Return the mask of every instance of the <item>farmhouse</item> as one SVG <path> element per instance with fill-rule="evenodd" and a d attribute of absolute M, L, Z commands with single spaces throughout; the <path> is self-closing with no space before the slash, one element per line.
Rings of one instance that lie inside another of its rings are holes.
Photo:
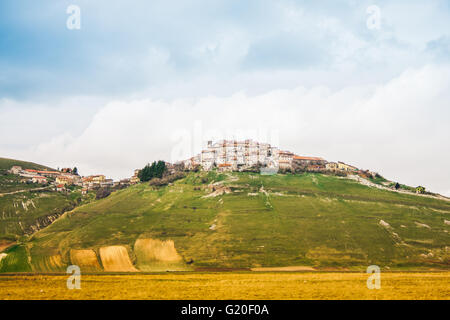
<path fill-rule="evenodd" d="M 306 165 L 317 165 L 325 167 L 326 161 L 325 159 L 318 157 L 299 156 L 295 155 L 293 158 L 293 161 L 299 164 Z"/>
<path fill-rule="evenodd" d="M 326 170 L 334 171 L 339 169 L 337 168 L 339 168 L 337 163 L 335 162 L 328 162 L 327 164 L 326 162 L 325 168 L 326 166 Z"/>
<path fill-rule="evenodd" d="M 22 167 L 20 166 L 12 166 L 10 170 L 9 169 L 9 173 L 18 175 L 22 170 Z"/>
<path fill-rule="evenodd" d="M 286 151 L 279 151 L 278 156 L 278 164 L 279 168 L 285 169 L 289 169 L 292 168 L 292 162 L 294 158 L 294 154 L 292 152 Z"/>
<path fill-rule="evenodd" d="M 54 178 L 61 174 L 61 172 L 56 171 L 38 170 L 28 169 L 26 169 L 22 171 L 30 174 L 39 175 L 47 177 L 51 177 Z"/>
<path fill-rule="evenodd" d="M 32 178 L 32 182 L 35 183 L 46 184 L 47 182 L 47 178 L 42 176 L 35 176 Z"/>
<path fill-rule="evenodd" d="M 138 177 L 140 169 L 139 171 L 139 169 L 135 169 L 134 171 L 134 175 L 130 178 L 130 182 L 131 184 L 135 184 L 140 182 L 140 178 Z"/>
<path fill-rule="evenodd" d="M 338 169 L 342 171 L 357 171 L 358 169 L 358 168 L 339 161 L 337 164 L 338 165 Z"/>
<path fill-rule="evenodd" d="M 68 185 L 72 185 L 74 182 L 74 180 L 72 176 L 66 175 L 60 175 L 56 177 L 56 184 Z"/>

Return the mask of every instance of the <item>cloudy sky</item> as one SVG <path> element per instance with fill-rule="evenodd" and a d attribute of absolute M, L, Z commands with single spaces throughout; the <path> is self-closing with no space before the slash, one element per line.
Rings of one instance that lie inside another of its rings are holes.
<path fill-rule="evenodd" d="M 212 1 L 138 1 L 74 0 L 66 1 L 2 0 L 0 4 L 0 156 L 28 160 L 56 167 L 77 166 L 82 174 L 104 173 L 114 178 L 129 177 L 134 169 L 156 159 L 179 160 L 198 152 L 208 139 L 233 138 L 250 138 L 269 142 L 302 155 L 317 155 L 333 161 L 339 160 L 379 172 L 390 179 L 415 186 L 422 185 L 433 191 L 450 195 L 450 2 L 446 0 L 414 1 L 351 0 L 341 1 L 220 0 Z M 73 4 L 80 9 L 80 29 L 68 28 L 77 18 L 73 11 L 66 12 Z"/>

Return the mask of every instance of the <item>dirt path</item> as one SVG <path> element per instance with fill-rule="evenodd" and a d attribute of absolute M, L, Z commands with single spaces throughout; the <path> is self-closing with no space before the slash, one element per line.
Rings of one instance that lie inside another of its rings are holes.
<path fill-rule="evenodd" d="M 42 187 L 29 189 L 19 190 L 13 192 L 5 193 L 0 193 L 0 197 L 7 195 L 15 194 L 20 193 L 34 191 L 48 189 L 52 187 L 45 186 L 47 187 Z"/>
<path fill-rule="evenodd" d="M 10 247 L 16 243 L 15 241 L 9 242 L 11 241 L 4 241 L 0 240 L 0 252 L 1 252 L 5 250 Z"/>
<path fill-rule="evenodd" d="M 449 201 L 450 201 L 450 198 L 445 197 L 441 196 L 436 196 L 424 194 L 419 194 L 403 190 L 400 190 L 392 189 L 388 187 L 377 184 L 374 183 L 368 180 L 356 175 L 350 175 L 346 178 L 357 181 L 362 184 L 367 186 L 389 191 L 394 192 L 405 194 L 418 196 L 431 198 L 440 200 Z"/>

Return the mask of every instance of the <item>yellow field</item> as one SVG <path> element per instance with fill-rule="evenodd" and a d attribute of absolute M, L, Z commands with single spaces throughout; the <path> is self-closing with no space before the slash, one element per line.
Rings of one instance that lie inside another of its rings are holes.
<path fill-rule="evenodd" d="M 361 273 L 288 273 L 284 272 L 262 273 L 242 272 L 244 273 L 183 273 L 100 275 L 81 275 L 81 289 L 68 290 L 66 286 L 67 275 L 0 275 L 0 299 L 446 299 L 450 299 L 450 272 L 428 273 L 381 273 L 381 289 L 367 290 L 366 281 L 369 275 Z"/>

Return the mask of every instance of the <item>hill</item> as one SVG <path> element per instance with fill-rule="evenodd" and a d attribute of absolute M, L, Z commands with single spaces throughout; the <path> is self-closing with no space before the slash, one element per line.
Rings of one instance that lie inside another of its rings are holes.
<path fill-rule="evenodd" d="M 13 166 L 20 166 L 24 169 L 43 170 L 55 170 L 51 168 L 43 165 L 42 165 L 31 162 L 24 161 L 13 159 L 5 158 L 1 158 L 0 156 L 0 170 L 8 170 Z"/>
<path fill-rule="evenodd" d="M 25 169 L 46 170 L 55 170 L 46 166 L 30 162 L 4 158 L 0 158 L 0 251 L 22 237 L 31 234 L 48 225 L 59 217 L 63 212 L 73 209 L 77 205 L 82 202 L 81 191 L 75 187 L 67 193 L 56 192 L 53 186 L 27 182 L 23 183 L 24 179 L 17 175 L 9 174 L 8 171 L 12 166 L 17 165 Z"/>
<path fill-rule="evenodd" d="M 78 264 L 83 271 L 135 271 L 243 269 L 272 267 L 284 267 L 310 269 L 342 268 L 364 270 L 369 264 L 377 264 L 383 269 L 449 268 L 450 218 L 450 202 L 442 199 L 399 193 L 370 187 L 347 178 L 311 173 L 267 176 L 253 173 L 232 173 L 200 172 L 192 173 L 168 186 L 156 187 L 140 184 L 113 193 L 107 198 L 84 205 L 66 213 L 49 226 L 37 232 L 29 239 L 10 249 L 0 265 L 0 271 L 64 271 L 69 264 Z"/>

